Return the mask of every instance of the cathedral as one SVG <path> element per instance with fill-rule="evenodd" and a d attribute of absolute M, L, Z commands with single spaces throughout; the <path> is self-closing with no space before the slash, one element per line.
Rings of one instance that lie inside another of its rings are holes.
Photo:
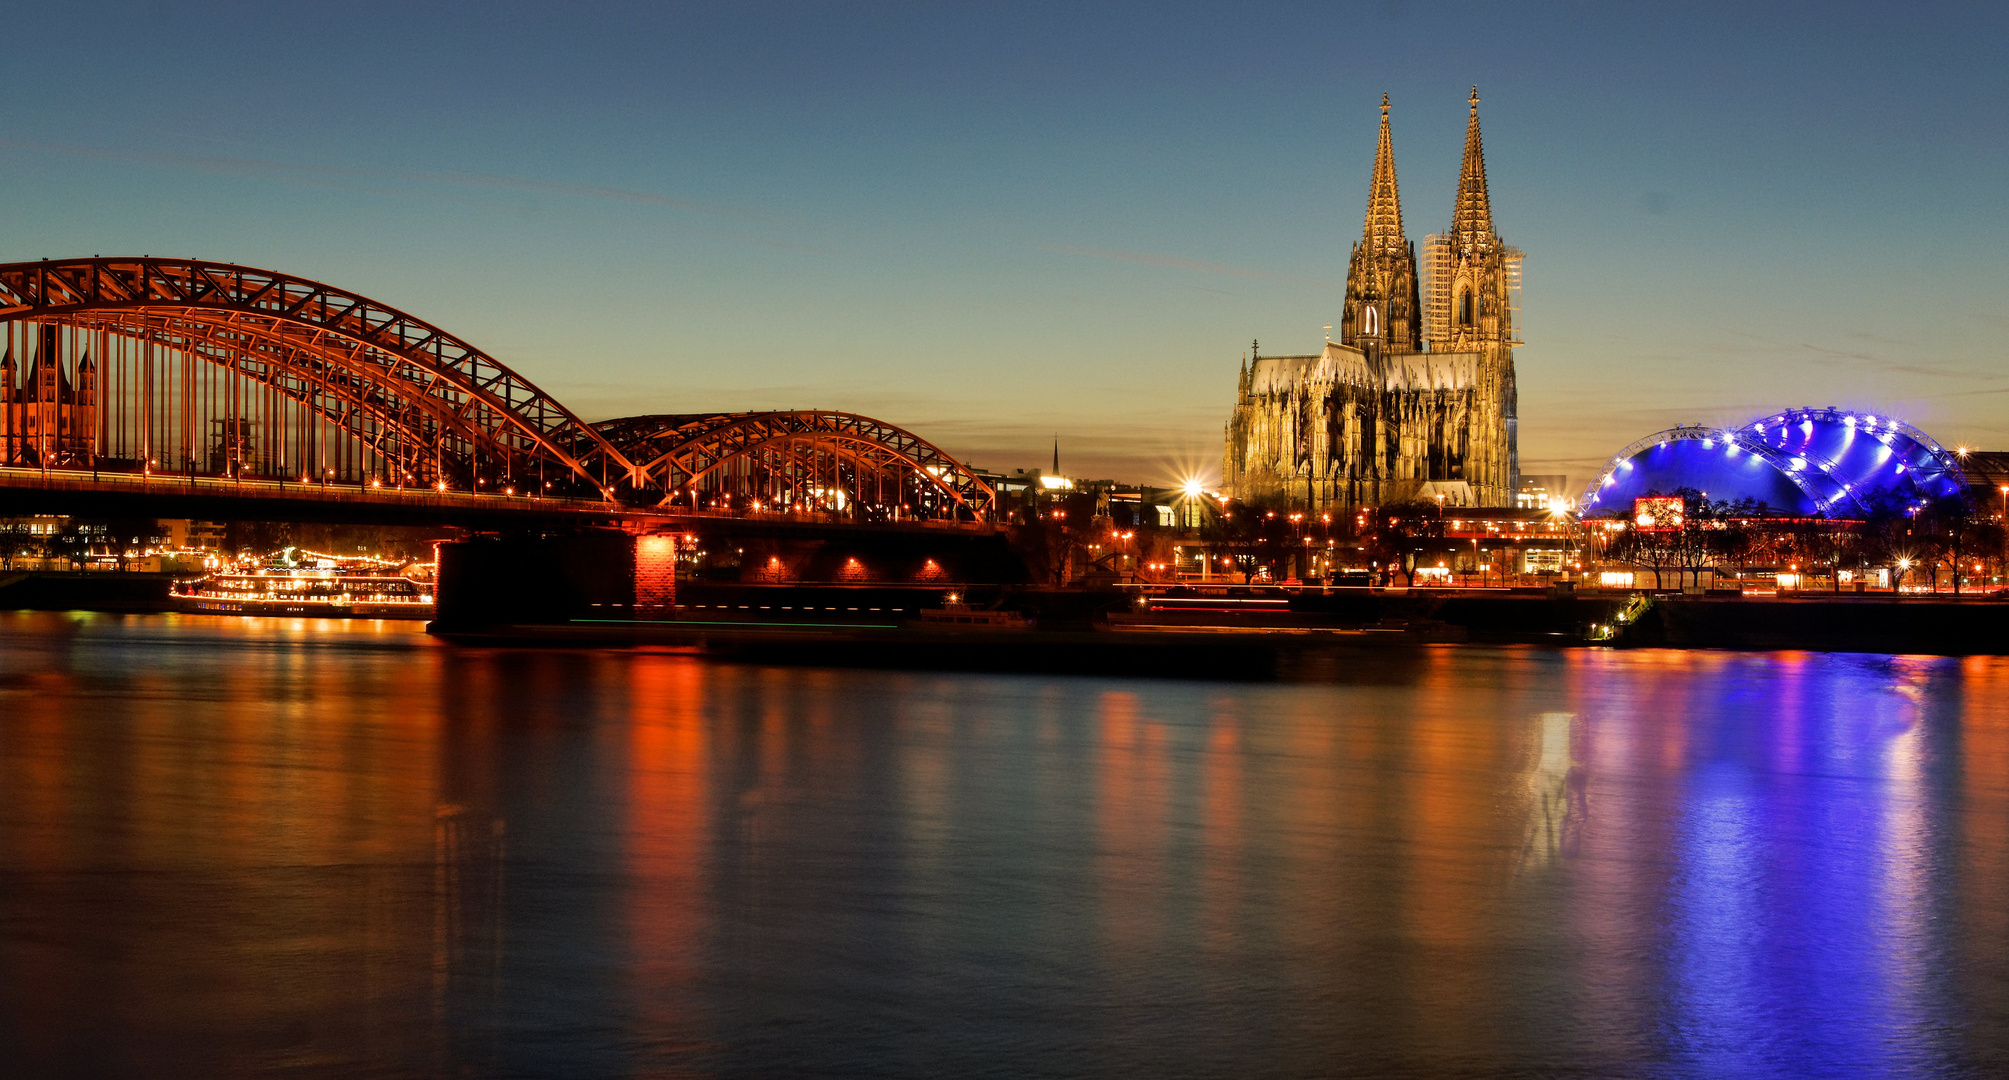
<path fill-rule="evenodd" d="M 1242 367 L 1237 403 L 1225 429 L 1225 494 L 1238 499 L 1274 499 L 1317 511 L 1420 501 L 1452 506 L 1511 506 L 1518 483 L 1514 349 L 1521 253 L 1500 241 L 1490 214 L 1475 87 L 1450 232 L 1425 237 L 1422 265 L 1404 231 L 1385 94 L 1364 230 L 1349 262 L 1338 337 L 1314 355 L 1266 356 L 1256 346 Z"/>

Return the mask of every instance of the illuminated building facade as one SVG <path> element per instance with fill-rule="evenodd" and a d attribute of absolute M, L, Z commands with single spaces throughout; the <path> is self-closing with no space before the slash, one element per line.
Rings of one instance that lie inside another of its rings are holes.
<path fill-rule="evenodd" d="M 1520 476 L 1515 498 L 1515 507 L 1523 509 L 1550 509 L 1560 501 L 1566 505 L 1576 493 L 1568 488 L 1567 476 L 1563 474 L 1524 474 Z"/>
<path fill-rule="evenodd" d="M 1968 482 L 1958 457 L 1920 430 L 1888 416 L 1830 408 L 1801 408 L 1776 412 L 1732 428 L 1678 427 L 1639 439 L 1610 459 L 1580 496 L 1579 509 L 1585 516 L 1629 513 L 1635 499 L 1687 489 L 1705 494 L 1709 500 L 1734 503 L 1746 500 L 1777 511 L 1806 516 L 1859 517 L 1869 512 L 1878 499 L 1910 503 L 1966 495 Z"/>
<path fill-rule="evenodd" d="M 1363 235 L 1350 258 L 1338 337 L 1317 354 L 1264 357 L 1256 347 L 1242 370 L 1234 412 L 1226 425 L 1224 470 L 1226 493 L 1240 499 L 1279 498 L 1317 510 L 1431 501 L 1448 506 L 1510 506 L 1518 487 L 1514 349 L 1521 253 L 1500 241 L 1491 217 L 1475 88 L 1451 230 L 1426 238 L 1422 265 L 1404 231 L 1385 99 Z"/>
<path fill-rule="evenodd" d="M 0 358 L 0 465 L 89 465 L 97 439 L 97 371 L 88 353 L 76 362 L 73 376 L 60 359 L 57 326 L 42 326 L 37 351 L 20 373 L 10 347 Z"/>

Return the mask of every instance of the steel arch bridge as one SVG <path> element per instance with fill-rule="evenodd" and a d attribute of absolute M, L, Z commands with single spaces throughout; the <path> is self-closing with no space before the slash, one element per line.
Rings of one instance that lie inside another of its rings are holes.
<path fill-rule="evenodd" d="M 664 491 L 662 505 L 703 508 L 739 497 L 781 506 L 847 512 L 881 521 L 912 517 L 990 520 L 994 509 L 994 492 L 975 473 L 920 437 L 887 423 L 854 414 L 830 411 L 788 411 L 755 413 L 652 415 L 609 420 L 595 427 L 633 461 L 652 489 Z"/>
<path fill-rule="evenodd" d="M 513 499 L 584 499 L 639 510 L 705 501 L 840 510 L 857 521 L 884 516 L 988 521 L 994 496 L 974 474 L 910 432 L 871 419 L 830 412 L 634 418 L 593 425 L 468 341 L 393 307 L 330 285 L 268 270 L 194 259 L 95 258 L 0 264 L 0 468 L 292 483 L 386 495 L 411 490 Z"/>

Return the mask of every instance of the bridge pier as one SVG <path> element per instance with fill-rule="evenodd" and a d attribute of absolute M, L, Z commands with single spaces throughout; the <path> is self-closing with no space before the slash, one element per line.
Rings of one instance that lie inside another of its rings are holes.
<path fill-rule="evenodd" d="M 443 631 L 509 624 L 554 624 L 586 619 L 617 619 L 666 616 L 674 602 L 674 538 L 665 536 L 639 537 L 612 529 L 560 533 L 487 536 L 440 544 L 434 627 Z"/>
<path fill-rule="evenodd" d="M 687 589 L 700 593 L 735 588 L 809 590 L 873 588 L 933 597 L 941 590 L 974 584 L 1007 586 L 1025 582 L 1025 573 L 1000 534 L 918 530 L 858 531 L 805 530 L 795 535 L 773 523 L 684 522 L 684 531 L 640 534 L 611 528 L 484 535 L 440 545 L 435 630 L 453 632 L 500 626 L 550 625 L 584 621 L 674 619 L 678 615 L 680 561 Z"/>

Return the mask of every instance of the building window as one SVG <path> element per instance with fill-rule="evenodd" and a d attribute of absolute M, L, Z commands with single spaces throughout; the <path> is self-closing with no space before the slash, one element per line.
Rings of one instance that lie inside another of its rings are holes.
<path fill-rule="evenodd" d="M 1458 311 L 1458 321 L 1461 326 L 1472 326 L 1474 322 L 1473 299 L 1470 290 L 1461 290 L 1459 298 Z"/>
<path fill-rule="evenodd" d="M 1377 314 L 1376 309 L 1370 306 L 1365 309 L 1363 333 L 1370 336 L 1375 335 L 1378 331 Z"/>

